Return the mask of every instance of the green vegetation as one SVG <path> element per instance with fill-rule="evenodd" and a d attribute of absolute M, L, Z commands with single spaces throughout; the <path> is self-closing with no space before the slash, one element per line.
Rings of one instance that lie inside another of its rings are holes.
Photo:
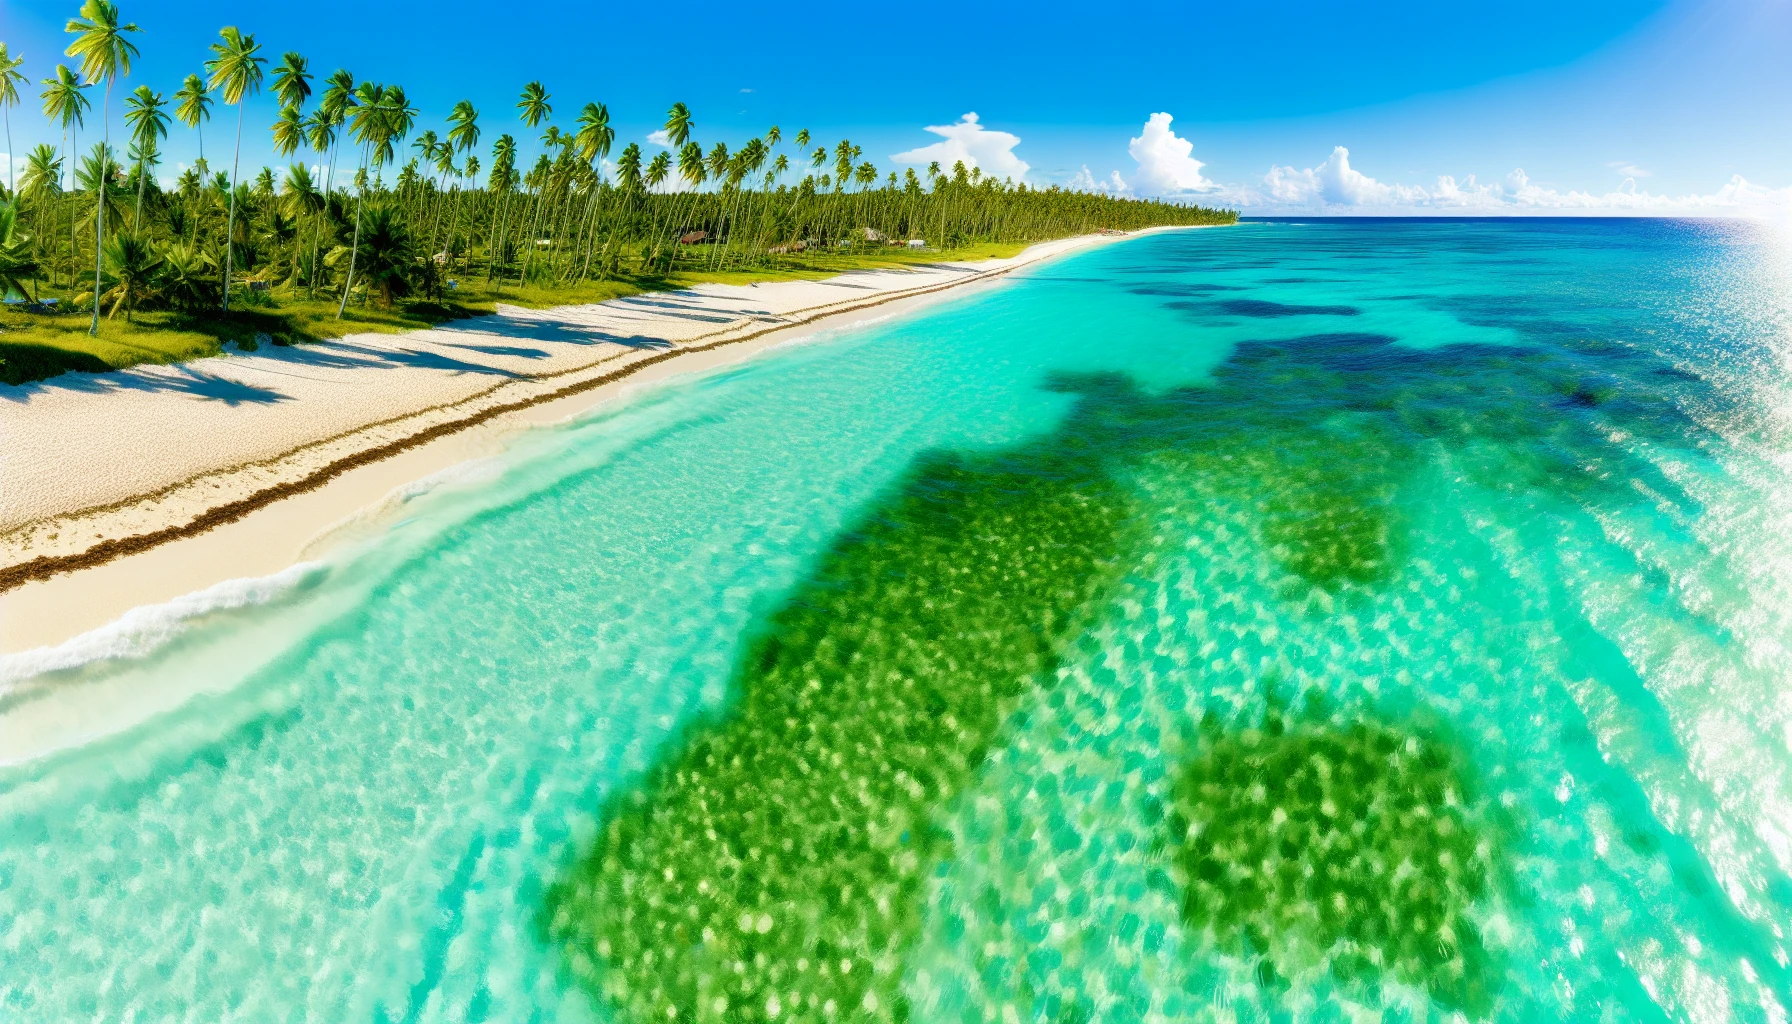
<path fill-rule="evenodd" d="M 1421 351 L 1360 332 L 1244 344 L 1202 384 L 1149 395 L 1118 375 L 1085 375 L 1052 384 L 1081 397 L 1057 430 L 1009 450 L 928 456 L 829 550 L 768 621 L 736 671 L 731 708 L 692 727 L 637 784 L 608 798 L 597 838 L 550 891 L 542 915 L 572 974 L 625 1020 L 905 1020 L 902 980 L 927 914 L 924 883 L 960 854 L 942 823 L 986 760 L 1012 740 L 1003 725 L 1060 703 L 1059 659 L 1119 594 L 1122 573 L 1145 572 L 1165 529 L 1225 534 L 1238 520 L 1163 519 L 1165 506 L 1239 508 L 1257 527 L 1243 543 L 1264 559 L 1264 585 L 1298 615 L 1332 615 L 1341 602 L 1383 598 L 1405 583 L 1404 533 L 1425 492 L 1412 484 L 1434 452 L 1464 486 L 1620 492 L 1645 469 L 1609 440 L 1613 427 L 1647 437 L 1678 410 L 1590 370 L 1575 356 L 1468 344 Z M 1185 948 L 1246 958 L 1262 991 L 1298 1000 L 1335 985 L 1366 1007 L 1399 1003 L 1389 986 L 1420 988 L 1442 1009 L 1490 1016 L 1504 980 L 1501 951 L 1475 931 L 1476 906 L 1504 894 L 1513 827 L 1477 788 L 1468 754 L 1422 716 L 1361 705 L 1288 716 L 1272 700 L 1269 712 L 1208 712 L 1179 751 L 1149 723 L 1155 756 L 1177 758 L 1175 780 L 1147 824 L 1187 926 Z M 969 893 L 983 922 L 1017 921 L 1010 948 L 967 947 L 960 958 L 984 985 L 1080 1014 L 1080 992 L 1054 990 L 1047 925 L 1079 928 L 1067 874 Z M 1014 863 L 1057 869 L 1078 840 L 1070 829 L 1016 832 Z M 1114 728 L 1092 711 L 1074 757 L 1109 758 Z M 1646 381 L 1660 366 L 1626 355 L 1601 364 Z M 1601 387 L 1597 422 L 1574 394 Z M 1193 718 L 1209 697 L 1198 690 L 1179 703 Z M 993 1002 L 968 1009 L 966 1020 L 999 1013 Z M 1010 827 L 1039 808 L 1005 808 Z M 1070 782 L 1035 777 L 1040 792 Z M 1034 908 L 1062 908 L 1048 922 Z"/>
<path fill-rule="evenodd" d="M 555 285 L 496 286 L 473 280 L 439 292 L 439 297 L 395 297 L 391 307 L 353 301 L 338 317 L 338 300 L 322 295 L 308 299 L 301 288 L 235 295 L 230 312 L 219 310 L 220 287 L 212 267 L 189 246 L 175 242 L 161 252 L 154 282 L 155 300 L 137 304 L 130 314 L 101 319 L 97 334 L 90 335 L 87 317 L 33 313 L 10 306 L 0 311 L 0 382 L 18 384 L 70 371 L 102 372 L 144 363 L 168 363 L 218 354 L 228 342 L 252 349 L 259 341 L 291 345 L 364 332 L 395 333 L 420 329 L 454 319 L 493 314 L 499 303 L 534 308 L 603 301 L 641 292 L 684 288 L 703 283 L 746 284 L 768 281 L 817 279 L 853 270 L 913 266 L 939 259 L 937 255 L 890 251 L 794 256 L 772 265 L 711 271 L 683 270 L 661 277 L 625 276 Z M 952 255 L 967 260 L 1004 258 L 1018 253 L 1027 243 L 975 243 Z M 0 205 L 0 281 L 6 274 L 8 210 Z"/>
<path fill-rule="evenodd" d="M 1372 436 L 1350 438 L 1350 450 L 1370 456 L 1346 462 L 1335 457 L 1344 438 L 1328 433 L 1289 433 L 1273 449 L 1246 456 L 1263 478 L 1279 481 L 1261 496 L 1263 542 L 1284 567 L 1310 585 L 1334 591 L 1349 583 L 1367 586 L 1384 581 L 1394 568 L 1403 532 L 1393 498 L 1413 453 L 1386 432 L 1369 429 Z"/>
<path fill-rule="evenodd" d="M 1101 230 L 1231 222 L 1230 212 L 1015 184 L 962 165 L 901 174 L 877 168 L 847 139 L 827 149 L 802 130 L 788 144 L 777 126 L 736 146 L 698 143 L 690 110 L 675 103 L 665 125 L 671 148 L 651 154 L 632 142 L 611 158 L 615 134 L 603 104 L 585 103 L 566 131 L 554 123 L 554 98 L 539 81 L 527 84 L 517 105 L 520 125 L 539 140 L 498 135 L 481 176 L 482 115 L 466 100 L 451 108 L 439 136 L 398 85 L 361 81 L 340 68 L 318 84 L 303 55 L 288 52 L 272 65 L 253 34 L 224 27 L 202 75 L 189 75 L 170 99 L 146 85 L 126 97 L 129 150 L 120 161 L 109 141 L 109 95 L 115 80 L 130 75 L 136 30 L 109 0 L 87 0 L 69 27 L 80 72 L 59 64 L 43 82 L 43 113 L 62 130 L 62 146 L 38 145 L 0 196 L 14 223 L 12 243 L 0 240 L 0 288 L 34 300 L 30 310 L 11 314 L 0 338 L 1 379 L 14 383 L 59 371 L 199 354 L 207 348 L 167 334 L 209 335 L 214 345 L 243 335 L 240 307 L 282 310 L 282 325 L 266 333 L 301 341 L 342 332 L 323 326 L 310 304 L 328 300 L 341 320 L 415 325 L 496 300 L 542 305 L 587 301 L 595 282 L 634 290 L 710 280 L 812 277 L 868 264 L 945 258 L 974 259 L 1046 239 Z M 266 79 L 283 108 L 270 130 L 276 151 L 296 162 L 239 174 L 243 103 Z M 154 175 L 173 119 L 197 133 L 201 157 L 165 191 Z M 204 156 L 204 128 L 218 99 L 237 112 L 230 174 L 214 171 Z M 85 311 L 93 346 L 72 346 L 69 330 L 46 324 L 45 300 L 60 312 Z M 101 141 L 77 159 L 92 84 L 103 82 Z M 0 49 L 0 109 L 18 105 L 22 58 Z M 142 330 L 108 331 L 99 322 L 122 312 Z M 137 316 L 158 311 L 181 311 L 183 318 Z"/>
<path fill-rule="evenodd" d="M 839 543 L 771 623 L 742 664 L 738 703 L 723 720 L 700 729 L 641 786 L 615 799 L 595 849 L 550 895 L 546 919 L 574 974 L 631 1021 L 821 1019 L 903 1020 L 907 1014 L 899 989 L 901 957 L 922 922 L 921 884 L 947 843 L 929 816 L 961 790 L 986 757 L 1012 701 L 1053 672 L 1059 644 L 1075 628 L 1077 613 L 1115 573 L 1129 505 L 1093 449 L 1067 448 L 1054 439 L 989 455 L 942 455 L 925 460 L 884 505 Z"/>
<path fill-rule="evenodd" d="M 1384 974 L 1427 990 L 1438 1004 L 1478 1019 L 1487 1015 L 1502 976 L 1467 914 L 1504 870 L 1504 839 L 1477 801 L 1467 764 L 1449 743 L 1416 726 L 1360 716 L 1339 724 L 1316 702 L 1292 721 L 1273 705 L 1261 725 L 1226 732 L 1213 711 L 1204 718 L 1198 746 L 1176 783 L 1171 834 L 1179 838 L 1177 860 L 1183 876 L 1185 920 L 1195 931 L 1210 930 L 1222 947 L 1237 955 L 1258 957 L 1256 975 L 1261 985 L 1287 984 L 1283 979 L 1323 967 L 1341 984 L 1358 989 L 1378 988 Z"/>

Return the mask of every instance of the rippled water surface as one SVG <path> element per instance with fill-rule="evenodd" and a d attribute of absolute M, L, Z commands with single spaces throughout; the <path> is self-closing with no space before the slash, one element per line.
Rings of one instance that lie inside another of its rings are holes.
<path fill-rule="evenodd" d="M 1792 987 L 1792 238 L 1772 227 L 1660 221 L 1270 223 L 1150 236 L 1032 267 L 1000 287 L 650 393 L 619 410 L 527 438 L 494 466 L 411 497 L 402 517 L 315 569 L 224 595 L 160 647 L 120 633 L 35 678 L 14 658 L 0 733 L 16 760 L 0 771 L 0 1018 L 21 1020 L 362 1021 L 1787 1021 Z"/>

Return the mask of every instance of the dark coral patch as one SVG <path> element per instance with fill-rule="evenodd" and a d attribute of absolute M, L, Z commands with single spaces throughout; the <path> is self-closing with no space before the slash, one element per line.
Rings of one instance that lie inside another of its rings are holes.
<path fill-rule="evenodd" d="M 1253 299 L 1231 299 L 1214 302 L 1211 308 L 1224 315 L 1260 318 L 1276 318 L 1298 316 L 1341 316 L 1352 317 L 1360 315 L 1361 311 L 1357 307 L 1346 305 L 1316 305 L 1292 304 Z"/>

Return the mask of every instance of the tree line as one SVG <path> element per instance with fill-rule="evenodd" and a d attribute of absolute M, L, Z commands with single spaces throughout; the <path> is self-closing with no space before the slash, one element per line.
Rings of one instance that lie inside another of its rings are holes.
<path fill-rule="evenodd" d="M 565 130 L 554 122 L 555 99 L 539 81 L 520 91 L 515 123 L 491 137 L 471 100 L 457 102 L 437 129 L 420 126 L 420 114 L 400 85 L 360 80 L 341 68 L 319 81 L 299 52 L 271 59 L 252 34 L 227 26 L 210 47 L 213 57 L 169 95 L 142 84 L 124 96 L 123 138 L 110 137 L 114 85 L 129 76 L 139 31 L 110 0 L 87 0 L 67 26 L 76 69 L 60 63 L 39 83 L 42 113 L 62 134 L 61 145 L 39 144 L 13 164 L 0 204 L 0 291 L 41 299 L 47 289 L 97 320 L 155 304 L 192 312 L 271 302 L 270 291 L 334 302 L 340 317 L 352 301 L 390 304 L 406 295 L 441 298 L 449 280 L 481 280 L 490 288 L 564 285 L 588 280 L 772 267 L 795 257 L 918 245 L 946 251 L 979 242 L 1027 242 L 1093 231 L 1230 222 L 1232 212 L 1016 183 L 963 164 L 886 172 L 844 138 L 830 147 L 804 129 L 787 138 L 777 126 L 739 145 L 700 143 L 689 107 L 673 103 L 654 153 L 633 142 L 612 153 L 617 138 L 604 103 L 584 103 Z M 271 143 L 290 166 L 243 172 L 244 102 L 266 86 L 280 103 Z M 163 147 L 175 122 L 196 134 L 200 156 L 165 189 L 157 178 Z M 0 43 L 0 94 L 10 155 L 12 113 L 28 84 L 22 60 Z M 214 167 L 205 154 L 205 130 L 214 113 L 234 109 L 230 152 Z M 99 139 L 79 148 L 96 89 L 100 95 Z"/>

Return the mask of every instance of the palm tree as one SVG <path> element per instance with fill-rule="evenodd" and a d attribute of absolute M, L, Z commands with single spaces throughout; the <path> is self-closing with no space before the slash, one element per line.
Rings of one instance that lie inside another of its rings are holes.
<path fill-rule="evenodd" d="M 626 193 L 631 194 L 640 190 L 641 184 L 641 150 L 639 144 L 631 142 L 622 152 L 617 163 L 619 187 Z"/>
<path fill-rule="evenodd" d="M 687 105 L 681 101 L 673 104 L 669 110 L 663 129 L 667 142 L 668 149 L 681 152 L 681 170 L 683 162 L 682 157 L 695 126 L 691 113 Z M 656 188 L 668 178 L 671 158 L 668 154 L 663 154 L 667 160 L 662 168 L 659 155 L 649 165 L 649 188 Z M 656 213 L 652 235 L 652 258 L 657 259 L 660 233 L 659 218 Z M 670 205 L 676 219 L 679 203 L 675 200 Z M 652 173 L 656 167 L 661 169 L 656 179 Z M 699 147 L 699 168 L 701 163 L 701 151 Z"/>
<path fill-rule="evenodd" d="M 331 149 L 326 176 L 325 191 L 328 195 L 333 187 L 333 174 L 340 138 L 340 129 L 347 119 L 349 111 L 356 106 L 355 85 L 352 75 L 344 69 L 338 69 L 327 80 L 317 116 L 312 119 L 311 132 L 314 149 L 322 139 L 325 147 Z"/>
<path fill-rule="evenodd" d="M 133 220 L 134 231 L 141 222 L 141 210 L 146 173 L 145 162 L 153 158 L 161 139 L 166 137 L 170 120 L 165 110 L 166 102 L 162 94 L 152 91 L 147 85 L 139 86 L 127 100 L 126 122 L 132 128 L 132 139 L 136 148 L 139 183 Z"/>
<path fill-rule="evenodd" d="M 42 211 L 61 190 L 62 160 L 53 145 L 41 142 L 27 154 L 25 173 L 20 184 L 21 194 L 31 197 L 38 212 L 34 215 L 33 252 L 37 251 L 38 237 L 42 235 Z"/>
<path fill-rule="evenodd" d="M 364 145 L 363 174 L 370 160 L 376 176 L 381 166 L 392 159 L 394 152 L 393 144 L 404 137 L 413 125 L 417 112 L 408 102 L 402 89 L 396 85 L 383 87 L 365 81 L 356 91 L 357 106 L 351 116 L 351 130 Z M 358 186 L 355 239 L 350 251 L 350 267 L 338 313 L 338 320 L 343 316 L 355 276 L 361 235 L 362 212 L 366 189 Z"/>
<path fill-rule="evenodd" d="M 326 81 L 326 87 L 317 110 L 307 122 L 308 136 L 314 150 L 321 155 L 328 153 L 323 193 L 327 200 L 333 193 L 333 175 L 340 135 L 340 128 L 346 120 L 348 110 L 355 105 L 353 76 L 344 69 L 337 69 Z M 308 297 L 314 297 L 318 263 L 318 248 L 327 217 L 319 217 L 313 231 L 312 275 L 308 285 Z"/>
<path fill-rule="evenodd" d="M 104 294 L 96 297 L 95 308 L 108 300 L 113 304 L 106 318 L 113 319 L 121 306 L 127 310 L 127 323 L 132 319 L 136 305 L 150 290 L 161 260 L 149 243 L 135 233 L 126 232 L 115 235 L 106 246 L 105 258 L 114 282 L 113 287 Z"/>
<path fill-rule="evenodd" d="M 280 115 L 271 127 L 272 137 L 276 152 L 283 157 L 289 157 L 302 145 L 306 142 L 306 125 L 297 107 L 285 105 L 281 110 Z"/>
<path fill-rule="evenodd" d="M 86 0 L 81 9 L 81 16 L 70 20 L 64 30 L 78 37 L 65 51 L 67 56 L 80 58 L 82 74 L 90 85 L 104 80 L 106 87 L 103 95 L 102 112 L 103 143 L 109 146 L 109 97 L 112 84 L 119 75 L 129 75 L 131 59 L 138 55 L 138 49 L 124 34 L 141 31 L 134 23 L 121 23 L 117 6 L 109 0 Z M 104 204 L 103 200 L 98 206 L 95 228 L 95 294 L 99 292 L 104 234 Z M 89 335 L 97 335 L 99 316 L 98 303 L 96 299 Z"/>
<path fill-rule="evenodd" d="M 222 308 L 228 313 L 231 279 L 234 268 L 234 228 L 236 208 L 236 182 L 240 164 L 240 149 L 243 109 L 241 101 L 259 91 L 263 76 L 262 66 L 267 61 L 258 55 L 260 47 L 252 35 L 244 35 L 236 26 L 228 26 L 219 32 L 223 42 L 211 44 L 210 49 L 217 55 L 205 65 L 209 73 L 208 89 L 221 89 L 224 103 L 238 107 L 239 116 L 231 182 L 231 194 L 226 235 L 226 254 Z"/>
<path fill-rule="evenodd" d="M 440 177 L 437 187 L 438 194 L 435 221 L 431 229 L 431 252 L 436 252 L 435 243 L 440 234 L 441 219 L 445 207 L 452 205 L 452 200 L 458 196 L 458 182 L 451 194 L 447 186 L 447 180 L 450 175 L 458 176 L 460 172 L 455 163 L 455 147 L 444 140 L 436 149 L 436 155 L 434 166 Z"/>
<path fill-rule="evenodd" d="M 321 106 L 304 122 L 307 140 L 322 161 L 334 144 L 337 132 L 337 123 L 328 109 Z M 319 243 L 326 218 L 320 216 L 314 223 L 311 271 L 307 281 L 307 298 L 314 297 Z M 322 195 L 326 201 L 330 193 L 330 178 L 327 171 Z"/>
<path fill-rule="evenodd" d="M 671 166 L 671 160 L 669 152 L 661 150 L 650 162 L 643 179 L 647 189 L 657 189 L 669 178 Z"/>
<path fill-rule="evenodd" d="M 198 74 L 189 74 L 175 93 L 175 117 L 198 134 L 199 156 L 194 166 L 196 176 L 202 183 L 209 168 L 204 156 L 202 123 L 210 118 L 210 108 L 213 102 L 208 93 L 203 79 Z M 192 240 L 196 244 L 197 240 L 198 218 L 194 215 Z"/>
<path fill-rule="evenodd" d="M 387 200 L 374 203 L 368 211 L 364 244 L 366 250 L 363 271 L 370 293 L 378 293 L 382 307 L 390 309 L 394 298 L 407 294 L 410 288 L 410 275 L 416 263 L 415 246 L 396 205 Z"/>
<path fill-rule="evenodd" d="M 39 270 L 31 237 L 19 222 L 19 201 L 16 196 L 11 201 L 0 203 L 0 299 L 15 290 L 24 295 L 26 282 L 35 279 Z"/>
<path fill-rule="evenodd" d="M 527 127 L 532 130 L 537 127 L 542 120 L 551 115 L 552 109 L 549 103 L 550 96 L 539 81 L 527 83 L 516 105 L 520 118 Z M 534 246 L 533 241 L 534 227 L 530 226 L 529 255 L 525 260 L 524 268 L 519 271 L 519 284 L 533 254 Z M 543 185 L 543 195 L 545 199 L 545 179 Z"/>
<path fill-rule="evenodd" d="M 22 188 L 25 193 L 36 194 L 46 194 L 60 191 L 63 161 L 52 144 L 41 143 L 27 154 L 25 178 Z"/>
<path fill-rule="evenodd" d="M 694 210 L 697 203 L 696 192 L 708 176 L 701 144 L 694 140 L 687 140 L 679 151 L 678 164 L 679 177 L 688 185 L 691 193 L 690 207 Z M 683 204 L 676 201 L 673 205 L 674 215 L 672 227 L 674 247 L 677 243 L 684 227 L 682 208 Z M 672 262 L 678 258 L 675 246 L 670 252 Z"/>
<path fill-rule="evenodd" d="M 296 221 L 321 217 L 326 208 L 326 198 L 318 189 L 309 171 L 303 163 L 294 163 L 288 168 L 281 195 L 283 208 L 286 215 Z M 316 275 L 316 247 L 314 234 L 313 260 L 307 279 L 314 279 Z M 299 264 L 296 245 L 292 263 L 294 277 Z"/>
<path fill-rule="evenodd" d="M 434 165 L 438 157 L 438 136 L 432 128 L 423 132 L 412 143 L 412 148 L 416 150 L 418 155 L 412 162 L 413 167 L 420 161 L 427 165 Z M 419 193 L 418 204 L 422 204 L 425 198 L 421 196 L 421 188 L 417 187 L 413 190 Z M 443 172 L 443 184 L 447 173 Z"/>
<path fill-rule="evenodd" d="M 59 121 L 63 130 L 63 163 L 72 163 L 68 159 L 73 143 L 70 137 L 78 137 L 78 129 L 84 126 L 84 114 L 90 103 L 81 90 L 89 87 L 80 81 L 79 77 L 65 65 L 58 64 L 56 78 L 41 80 L 46 89 L 42 94 L 44 114 L 54 121 Z M 73 212 L 71 208 L 71 250 L 74 244 L 73 234 Z M 73 188 L 73 168 L 70 167 L 70 187 Z M 73 256 L 71 251 L 71 282 L 73 277 Z M 52 270 L 52 287 L 54 284 L 54 274 Z"/>
<path fill-rule="evenodd" d="M 307 60 L 297 52 L 287 51 L 272 72 L 274 92 L 281 106 L 301 110 L 312 93 L 311 83 L 313 76 L 307 69 Z"/>
<path fill-rule="evenodd" d="M 682 102 L 675 102 L 668 112 L 668 117 L 664 127 L 670 149 L 682 149 L 695 126 L 687 105 Z"/>
<path fill-rule="evenodd" d="M 190 314 L 210 307 L 217 301 L 215 281 L 213 275 L 217 268 L 214 258 L 196 246 L 176 243 L 170 246 L 162 252 L 161 285 L 164 298 L 177 309 Z"/>
<path fill-rule="evenodd" d="M 447 136 L 447 141 L 464 153 L 471 152 L 477 145 L 480 135 L 480 130 L 477 123 L 478 113 L 469 100 L 463 100 L 456 103 L 447 120 L 451 126 Z"/>
<path fill-rule="evenodd" d="M 188 127 L 197 131 L 200 151 L 199 162 L 204 164 L 202 122 L 210 118 L 210 107 L 213 101 L 208 93 L 203 79 L 197 74 L 190 74 L 185 78 L 182 87 L 175 92 L 176 105 L 175 116 Z"/>
<path fill-rule="evenodd" d="M 122 218 L 123 203 L 128 194 L 120 183 L 121 178 L 119 166 L 109 145 L 101 142 L 95 143 L 90 153 L 79 161 L 76 168 L 76 184 L 78 192 L 91 192 L 95 198 L 95 205 L 90 215 L 96 225 L 103 219 Z"/>
<path fill-rule="evenodd" d="M 492 281 L 499 268 L 504 253 L 499 248 L 499 238 L 503 208 L 507 207 L 509 195 L 513 188 L 516 175 L 514 170 L 515 140 L 507 133 L 499 136 L 494 144 L 492 169 L 488 179 L 488 188 L 496 197 L 491 219 L 491 233 L 488 245 L 488 282 Z M 501 290 L 502 280 L 500 275 L 498 284 Z M 508 245 L 507 237 L 504 244 Z"/>
<path fill-rule="evenodd" d="M 574 138 L 582 161 L 597 168 L 597 179 L 591 187 L 585 219 L 587 231 L 596 213 L 596 202 L 602 182 L 601 164 L 613 144 L 615 133 L 609 122 L 607 107 L 600 103 L 588 103 L 577 120 L 579 129 Z M 586 245 L 587 255 L 580 273 L 581 280 L 588 271 L 596 233 L 590 230 Z"/>
<path fill-rule="evenodd" d="M 472 152 L 477 145 L 480 135 L 478 123 L 478 112 L 468 100 L 457 101 L 448 118 L 449 128 L 446 139 L 446 151 L 443 155 L 444 162 L 450 159 L 452 152 L 457 149 L 465 156 L 464 175 L 470 180 L 476 172 L 478 163 Z M 450 239 L 454 233 L 459 207 L 457 185 L 454 207 L 455 219 L 451 219 L 449 230 Z"/>
<path fill-rule="evenodd" d="M 7 147 L 9 158 L 9 191 L 17 193 L 17 172 L 10 132 L 10 109 L 21 101 L 17 86 L 27 81 L 25 75 L 18 70 L 24 58 L 10 56 L 6 44 L 0 42 L 0 113 L 4 113 Z"/>

